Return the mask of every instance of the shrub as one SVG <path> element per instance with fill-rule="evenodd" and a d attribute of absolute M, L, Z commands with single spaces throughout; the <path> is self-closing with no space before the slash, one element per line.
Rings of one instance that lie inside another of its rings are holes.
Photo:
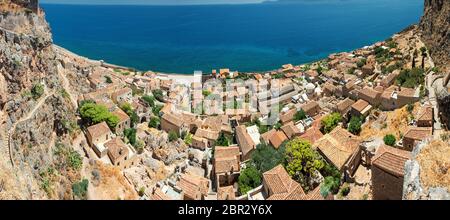
<path fill-rule="evenodd" d="M 396 80 L 397 85 L 404 87 L 411 88 L 415 88 L 420 85 L 424 83 L 424 72 L 422 69 L 418 68 L 414 68 L 410 70 L 402 70 L 398 76 Z"/>
<path fill-rule="evenodd" d="M 86 199 L 87 191 L 89 183 L 90 182 L 86 179 L 83 179 L 82 181 L 72 184 L 72 190 L 75 196 L 79 198 L 80 199 Z"/>
<path fill-rule="evenodd" d="M 229 142 L 231 142 L 227 136 L 226 138 L 226 135 L 222 132 L 221 132 L 217 140 L 216 139 L 216 144 L 214 145 L 219 146 L 228 146 L 232 143 Z"/>
<path fill-rule="evenodd" d="M 131 123 L 131 127 L 132 127 L 139 122 L 139 117 L 136 112 L 136 111 L 133 110 L 131 104 L 127 103 L 125 103 L 120 106 L 120 107 L 130 118 Z"/>
<path fill-rule="evenodd" d="M 156 105 L 152 108 L 152 112 L 155 116 L 159 116 L 161 109 L 165 106 L 161 105 Z"/>
<path fill-rule="evenodd" d="M 152 91 L 153 95 L 155 98 L 157 100 L 161 102 L 164 102 L 164 98 L 163 91 L 159 89 L 154 90 Z"/>
<path fill-rule="evenodd" d="M 35 99 L 39 99 L 44 93 L 44 86 L 41 84 L 36 84 L 34 85 L 33 86 L 31 92 L 33 98 Z"/>
<path fill-rule="evenodd" d="M 350 191 L 350 186 L 346 183 L 345 182 L 341 188 L 341 191 L 340 192 L 341 196 L 345 196 L 344 197 L 348 195 Z"/>
<path fill-rule="evenodd" d="M 390 146 L 394 146 L 396 142 L 396 139 L 394 135 L 390 134 L 386 135 L 383 139 L 385 144 Z"/>
<path fill-rule="evenodd" d="M 320 191 L 320 192 L 323 197 L 327 197 L 330 194 L 337 194 L 340 184 L 340 179 L 336 178 L 332 176 L 327 176 L 329 177 L 325 177 L 324 184 L 321 186 Z"/>
<path fill-rule="evenodd" d="M 154 117 L 153 115 L 150 119 L 149 123 L 149 127 L 155 128 L 159 128 L 160 122 L 160 121 L 159 117 Z"/>
<path fill-rule="evenodd" d="M 141 187 L 138 192 L 138 194 L 140 197 L 144 196 L 145 192 L 145 188 L 143 187 Z"/>
<path fill-rule="evenodd" d="M 358 135 L 361 131 L 362 121 L 359 117 L 355 116 L 353 116 L 350 121 L 348 127 L 348 131 L 353 134 Z"/>
<path fill-rule="evenodd" d="M 130 129 L 125 129 L 124 132 L 124 136 L 128 139 L 129 143 L 133 146 L 135 146 L 137 142 L 136 135 L 136 129 L 132 128 L 128 128 Z"/>
<path fill-rule="evenodd" d="M 105 76 L 106 80 L 106 83 L 110 84 L 113 83 L 113 82 L 110 76 Z"/>
<path fill-rule="evenodd" d="M 174 131 L 170 131 L 168 135 L 169 135 L 169 141 L 172 142 L 178 139 L 178 134 Z"/>
<path fill-rule="evenodd" d="M 324 117 L 321 122 L 322 128 L 321 126 L 321 131 L 324 133 L 328 133 L 332 131 L 336 126 L 337 128 L 338 123 L 342 121 L 342 116 L 338 113 L 333 113 Z"/>
<path fill-rule="evenodd" d="M 185 136 L 184 141 L 186 145 L 191 145 L 192 143 L 192 139 L 193 135 L 189 133 Z"/>
<path fill-rule="evenodd" d="M 299 112 L 298 110 L 294 116 L 294 121 L 296 122 L 300 120 L 306 119 L 306 114 L 303 109 L 300 109 Z"/>
<path fill-rule="evenodd" d="M 145 95 L 141 98 L 149 105 L 147 106 L 149 106 L 153 108 L 155 105 L 155 98 L 153 96 Z"/>
<path fill-rule="evenodd" d="M 240 175 L 238 179 L 239 190 L 241 194 L 242 195 L 246 194 L 249 191 L 260 185 L 261 185 L 262 180 L 261 179 L 261 174 L 254 166 L 250 165 L 242 171 L 241 171 Z"/>
<path fill-rule="evenodd" d="M 72 149 L 70 149 L 67 156 L 67 160 L 69 167 L 73 168 L 73 169 L 77 170 L 81 169 L 83 162 L 83 160 L 80 154 L 74 150 Z"/>

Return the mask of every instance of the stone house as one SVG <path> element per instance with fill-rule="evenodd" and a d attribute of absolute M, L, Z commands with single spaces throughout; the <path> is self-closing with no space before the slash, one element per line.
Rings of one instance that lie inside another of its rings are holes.
<path fill-rule="evenodd" d="M 432 106 L 428 105 L 421 107 L 417 117 L 417 126 L 420 127 L 433 127 L 434 117 L 434 110 Z"/>
<path fill-rule="evenodd" d="M 351 109 L 351 106 L 356 102 L 348 98 L 345 99 L 339 102 L 336 106 L 334 110 L 335 111 L 339 113 L 344 117 L 345 117 L 346 119 L 347 115 Z"/>
<path fill-rule="evenodd" d="M 181 136 L 182 131 L 189 131 L 189 126 L 184 123 L 180 117 L 172 113 L 165 113 L 161 118 L 161 123 L 160 125 L 162 130 L 166 131 L 168 133 L 171 131 L 173 131 L 179 135 L 177 136 Z"/>
<path fill-rule="evenodd" d="M 381 98 L 381 92 L 377 91 L 372 88 L 368 87 L 364 87 L 364 88 L 358 91 L 358 95 L 359 99 L 362 99 L 366 101 L 373 106 L 377 107 L 381 102 L 380 96 Z"/>
<path fill-rule="evenodd" d="M 366 101 L 361 99 L 359 100 L 351 106 L 350 114 L 351 116 L 364 117 L 368 116 L 370 112 L 372 109 L 372 105 L 371 105 Z"/>
<path fill-rule="evenodd" d="M 208 195 L 209 189 L 209 180 L 203 177 L 192 174 L 182 174 L 180 177 L 179 182 L 178 180 L 177 185 L 182 191 L 182 196 L 184 200 L 204 200 L 204 198 Z"/>
<path fill-rule="evenodd" d="M 232 185 L 236 182 L 240 174 L 240 159 L 241 153 L 239 147 L 235 146 L 231 146 L 225 147 L 216 146 L 214 150 L 213 167 L 213 175 L 215 179 L 216 188 Z"/>
<path fill-rule="evenodd" d="M 91 126 L 86 129 L 86 135 L 88 143 L 92 148 L 99 158 L 101 158 L 107 154 L 107 150 L 109 150 L 103 145 L 111 139 L 112 139 L 112 133 L 106 122 L 104 122 Z"/>
<path fill-rule="evenodd" d="M 386 145 L 383 145 L 378 148 L 375 155 L 372 159 L 372 164 L 371 169 L 372 175 L 371 179 L 372 183 L 373 200 L 401 200 L 403 192 L 404 170 L 405 162 L 411 158 L 410 152 L 394 148 Z"/>
<path fill-rule="evenodd" d="M 269 139 L 270 144 L 276 149 L 278 149 L 283 143 L 284 142 L 288 140 L 288 138 L 284 132 L 282 131 L 277 131 L 273 133 L 273 134 Z"/>
<path fill-rule="evenodd" d="M 404 134 L 403 139 L 403 146 L 404 150 L 411 151 L 412 151 L 416 144 L 428 138 L 432 137 L 433 132 L 433 128 L 431 127 L 410 127 L 408 131 Z"/>
<path fill-rule="evenodd" d="M 319 105 L 316 101 L 311 101 L 307 103 L 301 106 L 301 107 L 308 116 L 313 117 L 319 114 L 321 110 L 321 109 Z"/>
<path fill-rule="evenodd" d="M 132 89 L 127 87 L 125 88 L 119 89 L 119 90 L 112 93 L 111 97 L 114 102 L 119 104 L 122 103 L 127 102 L 131 102 L 132 100 Z"/>
<path fill-rule="evenodd" d="M 248 133 L 246 128 L 245 125 L 241 125 L 237 127 L 235 131 L 236 135 L 236 140 L 239 146 L 242 153 L 241 157 L 242 161 L 246 161 L 250 159 L 251 158 L 251 154 L 256 150 L 256 145 L 253 141 L 251 137 Z"/>
<path fill-rule="evenodd" d="M 106 142 L 104 146 L 108 149 L 108 153 L 107 153 L 113 165 L 118 166 L 119 166 L 123 165 L 126 160 L 129 159 L 128 154 L 129 156 L 129 151 L 127 146 L 126 145 L 120 138 L 116 137 L 107 142 Z"/>
<path fill-rule="evenodd" d="M 115 130 L 116 134 L 122 135 L 125 130 L 130 128 L 131 126 L 131 122 L 130 118 L 124 111 L 119 108 L 117 108 L 111 113 L 114 115 L 118 117 L 119 118 L 119 122 L 116 127 Z"/>

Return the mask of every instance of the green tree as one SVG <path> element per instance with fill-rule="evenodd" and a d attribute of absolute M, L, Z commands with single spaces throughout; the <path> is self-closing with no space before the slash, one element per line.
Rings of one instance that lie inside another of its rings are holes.
<path fill-rule="evenodd" d="M 230 141 L 223 132 L 221 132 L 217 140 L 216 141 L 215 145 L 218 146 L 228 146 L 230 145 Z"/>
<path fill-rule="evenodd" d="M 204 97 L 209 97 L 207 96 L 211 95 L 211 92 L 207 90 L 203 90 L 202 93 Z"/>
<path fill-rule="evenodd" d="M 106 80 L 106 83 L 110 84 L 113 83 L 113 82 L 110 76 L 105 76 Z"/>
<path fill-rule="evenodd" d="M 321 131 L 324 133 L 328 133 L 332 131 L 333 129 L 337 127 L 338 123 L 342 121 L 342 117 L 341 114 L 337 113 L 333 113 L 324 117 L 321 122 L 322 128 L 321 126 Z"/>
<path fill-rule="evenodd" d="M 103 122 L 106 122 L 111 129 L 115 128 L 119 122 L 119 118 L 111 113 L 110 113 L 106 107 L 102 105 L 98 105 L 91 102 L 85 102 L 80 108 L 80 114 L 83 120 L 89 124 L 95 124 Z"/>
<path fill-rule="evenodd" d="M 352 117 L 349 123 L 348 127 L 348 131 L 353 134 L 358 135 L 361 131 L 362 122 L 361 118 L 356 116 L 352 116 Z"/>
<path fill-rule="evenodd" d="M 154 115 L 159 117 L 159 114 L 161 110 L 164 106 L 162 105 L 156 105 L 152 108 L 152 112 Z"/>
<path fill-rule="evenodd" d="M 153 96 L 145 95 L 142 98 L 142 99 L 146 104 L 147 102 L 147 105 L 153 108 L 155 105 L 155 98 Z"/>
<path fill-rule="evenodd" d="M 306 119 L 306 114 L 303 109 L 300 109 L 299 112 L 298 110 L 294 116 L 294 121 L 296 122 L 301 120 Z"/>
<path fill-rule="evenodd" d="M 124 131 L 124 135 L 128 140 L 131 145 L 135 146 L 137 142 L 136 135 L 136 129 L 132 128 L 128 128 L 130 129 L 125 129 Z"/>
<path fill-rule="evenodd" d="M 260 172 L 253 166 L 249 164 L 243 171 L 242 170 L 238 179 L 239 190 L 241 195 L 245 194 L 249 191 L 261 185 L 262 180 L 262 176 Z"/>
<path fill-rule="evenodd" d="M 73 193 L 77 198 L 82 199 L 86 199 L 87 191 L 89 183 L 90 182 L 86 179 L 83 179 L 82 181 L 72 184 L 72 189 Z"/>
<path fill-rule="evenodd" d="M 164 102 L 164 98 L 163 91 L 159 89 L 154 90 L 152 91 L 153 95 L 155 98 L 157 100 L 161 102 Z"/>
<path fill-rule="evenodd" d="M 177 133 L 174 131 L 170 131 L 168 135 L 169 137 L 169 141 L 172 142 L 178 139 L 179 138 Z"/>
<path fill-rule="evenodd" d="M 385 144 L 390 146 L 394 146 L 396 142 L 396 140 L 395 136 L 391 134 L 387 134 L 383 139 Z"/>
<path fill-rule="evenodd" d="M 155 128 L 159 128 L 160 123 L 160 119 L 161 118 L 152 116 L 150 119 L 149 123 L 149 127 Z"/>
<path fill-rule="evenodd" d="M 35 99 L 39 99 L 44 93 L 44 87 L 41 83 L 33 85 L 31 92 L 33 98 Z"/>
<path fill-rule="evenodd" d="M 132 107 L 131 104 L 127 103 L 123 103 L 120 107 L 130 118 L 131 123 L 131 127 L 134 127 L 139 121 L 139 117 L 136 112 Z"/>
<path fill-rule="evenodd" d="M 333 194 L 337 194 L 339 189 L 340 184 L 340 180 L 339 179 L 332 176 L 327 176 L 329 177 L 325 177 L 324 184 L 321 186 L 320 191 L 320 192 L 323 197 L 327 197 L 330 193 Z"/>
<path fill-rule="evenodd" d="M 185 136 L 184 141 L 186 145 L 191 145 L 192 143 L 192 141 L 193 135 L 189 133 Z"/>
<path fill-rule="evenodd" d="M 301 183 L 305 190 L 307 190 L 311 187 L 307 184 L 309 178 L 313 176 L 316 171 L 320 171 L 324 168 L 325 164 L 318 152 L 312 149 L 310 142 L 304 140 L 299 138 L 295 138 L 286 144 L 285 161 L 285 166 L 287 171 L 293 179 Z"/>
<path fill-rule="evenodd" d="M 263 142 L 257 146 L 255 151 L 252 153 L 251 158 L 251 162 L 255 167 L 258 170 L 262 173 L 263 173 L 269 170 L 282 163 L 284 159 L 285 146 L 281 147 L 277 150 L 271 146 L 270 146 L 264 142 Z"/>

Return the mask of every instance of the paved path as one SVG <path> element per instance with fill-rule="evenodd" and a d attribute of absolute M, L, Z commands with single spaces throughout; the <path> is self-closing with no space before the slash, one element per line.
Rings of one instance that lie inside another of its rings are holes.
<path fill-rule="evenodd" d="M 62 85 L 65 90 L 69 95 L 69 97 L 72 103 L 75 108 L 78 108 L 78 104 L 74 94 L 70 87 L 70 85 L 69 80 L 66 78 L 65 73 L 65 69 L 60 65 L 62 64 L 58 64 L 57 67 L 57 72 L 60 77 L 61 77 L 62 81 Z"/>

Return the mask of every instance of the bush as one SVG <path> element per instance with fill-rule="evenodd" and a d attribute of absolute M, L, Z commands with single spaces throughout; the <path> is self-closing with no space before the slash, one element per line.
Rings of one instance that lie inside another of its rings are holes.
<path fill-rule="evenodd" d="M 412 104 L 408 104 L 407 106 L 407 110 L 409 113 L 413 113 L 412 112 L 414 108 L 414 105 Z"/>
<path fill-rule="evenodd" d="M 396 139 L 394 135 L 390 134 L 386 135 L 383 139 L 385 144 L 390 146 L 394 146 L 396 142 Z"/>
<path fill-rule="evenodd" d="M 217 140 L 216 141 L 215 145 L 218 146 L 228 146 L 232 143 L 229 142 L 231 142 L 225 135 L 223 132 L 221 132 Z"/>
<path fill-rule="evenodd" d="M 169 141 L 172 142 L 178 139 L 178 134 L 174 131 L 170 131 L 169 134 Z"/>
<path fill-rule="evenodd" d="M 87 191 L 89 183 L 90 182 L 86 179 L 83 179 L 82 181 L 72 184 L 72 190 L 75 196 L 79 198 L 80 199 L 86 199 Z"/>
<path fill-rule="evenodd" d="M 125 129 L 124 132 L 124 136 L 128 139 L 129 143 L 133 146 L 135 146 L 137 142 L 136 135 L 136 129 L 132 128 L 128 128 L 130 129 Z"/>
<path fill-rule="evenodd" d="M 67 157 L 67 161 L 69 166 L 70 167 L 76 170 L 77 170 L 81 169 L 83 162 L 83 160 L 80 154 L 74 150 L 72 149 L 70 149 Z"/>
<path fill-rule="evenodd" d="M 355 116 L 353 116 L 350 121 L 348 127 L 348 131 L 353 134 L 358 135 L 361 131 L 362 121 L 359 117 Z"/>
<path fill-rule="evenodd" d="M 106 83 L 110 84 L 113 83 L 113 82 L 110 76 L 105 76 L 106 80 Z"/>
<path fill-rule="evenodd" d="M 337 194 L 340 184 L 340 179 L 336 178 L 332 176 L 327 176 L 329 177 L 325 177 L 324 184 L 321 186 L 320 191 L 321 195 L 325 198 L 326 197 L 330 194 Z"/>
<path fill-rule="evenodd" d="M 159 116 L 161 109 L 165 106 L 161 105 L 156 105 L 152 108 L 152 112 L 155 116 Z"/>
<path fill-rule="evenodd" d="M 192 143 L 192 139 L 193 135 L 189 133 L 185 136 L 184 141 L 186 145 L 191 145 Z"/>
<path fill-rule="evenodd" d="M 148 106 L 152 107 L 152 109 L 155 105 L 155 98 L 152 96 L 146 95 L 145 94 L 142 98 L 143 101 L 148 104 Z"/>
<path fill-rule="evenodd" d="M 152 116 L 150 119 L 149 126 L 149 127 L 156 128 L 156 129 L 159 128 L 160 123 L 160 119 L 157 117 Z"/>
<path fill-rule="evenodd" d="M 333 113 L 324 117 L 321 122 L 322 128 L 321 126 L 321 131 L 326 134 L 327 133 L 331 132 L 336 126 L 337 128 L 338 123 L 342 121 L 342 116 L 338 113 Z"/>
<path fill-rule="evenodd" d="M 36 84 L 34 85 L 33 86 L 31 92 L 33 98 L 35 99 L 39 99 L 44 93 L 44 86 L 41 84 Z"/>
<path fill-rule="evenodd" d="M 133 110 L 131 104 L 127 103 L 125 103 L 120 106 L 120 107 L 130 118 L 131 123 L 131 127 L 132 127 L 139 122 L 139 117 L 136 112 L 136 111 Z"/>
<path fill-rule="evenodd" d="M 138 194 L 140 197 L 144 196 L 145 192 L 145 188 L 143 187 L 141 187 L 138 192 Z"/>
<path fill-rule="evenodd" d="M 240 175 L 238 179 L 239 191 L 243 196 L 245 194 L 249 191 L 261 185 L 262 180 L 261 178 L 261 174 L 254 166 L 250 165 L 242 171 L 241 171 Z"/>
<path fill-rule="evenodd" d="M 294 116 L 294 121 L 296 122 L 301 120 L 306 119 L 306 114 L 303 109 L 300 109 L 299 112 L 298 110 Z"/>
<path fill-rule="evenodd" d="M 349 194 L 350 190 L 350 186 L 346 183 L 345 182 L 341 188 L 340 195 L 345 197 L 346 196 Z"/>
<path fill-rule="evenodd" d="M 411 88 L 415 88 L 420 85 L 424 83 L 424 72 L 422 69 L 418 68 L 414 68 L 410 70 L 402 70 L 398 76 L 396 80 L 397 85 L 404 87 Z"/>
<path fill-rule="evenodd" d="M 163 91 L 159 89 L 155 90 L 152 91 L 154 98 L 155 96 L 155 99 L 161 102 L 164 102 L 164 98 Z"/>

